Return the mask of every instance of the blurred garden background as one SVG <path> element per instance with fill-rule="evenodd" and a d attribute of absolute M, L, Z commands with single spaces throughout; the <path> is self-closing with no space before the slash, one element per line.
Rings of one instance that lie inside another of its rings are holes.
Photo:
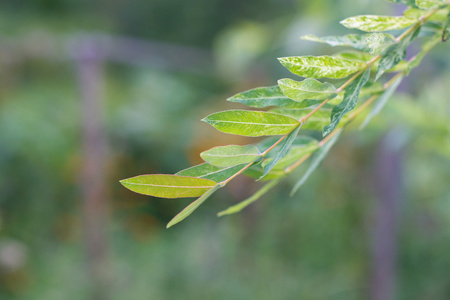
<path fill-rule="evenodd" d="M 298 177 L 287 180 L 241 214 L 217 219 L 216 213 L 254 193 L 259 184 L 242 177 L 214 195 L 188 219 L 167 231 L 164 225 L 191 200 L 167 200 L 136 195 L 122 187 L 118 180 L 141 174 L 156 173 L 171 174 L 200 162 L 199 153 L 216 145 L 251 143 L 255 140 L 222 134 L 199 120 L 214 111 L 244 107 L 224 101 L 235 93 L 259 86 L 275 85 L 278 78 L 293 77 L 275 59 L 282 56 L 331 54 L 339 50 L 298 39 L 304 34 L 328 35 L 350 33 L 337 22 L 347 17 L 360 14 L 401 14 L 403 7 L 380 0 L 247 0 L 127 0 L 1 0 L 0 5 L 0 300 L 245 299 L 379 299 L 381 292 L 390 299 L 450 299 L 450 44 L 439 45 L 401 86 L 384 110 L 364 131 L 348 130 L 323 164 L 294 197 L 288 197 L 289 189 Z"/>

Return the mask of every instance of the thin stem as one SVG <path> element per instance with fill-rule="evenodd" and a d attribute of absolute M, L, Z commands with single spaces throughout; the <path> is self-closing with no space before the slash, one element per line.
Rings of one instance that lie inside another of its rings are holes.
<path fill-rule="evenodd" d="M 279 144 L 294 130 L 299 126 L 303 125 L 302 124 L 300 121 L 300 124 L 293 128 L 293 129 L 283 136 L 275 143 L 269 148 L 262 153 L 262 157 L 264 157 Z"/>
<path fill-rule="evenodd" d="M 290 173 L 299 166 L 311 156 L 311 153 L 309 153 L 305 155 L 292 165 L 290 166 L 285 169 L 285 173 L 288 174 Z"/>
<path fill-rule="evenodd" d="M 221 187 L 223 187 L 229 182 L 249 168 L 254 164 L 256 163 L 252 162 L 247 165 L 239 171 L 227 179 L 221 182 L 220 183 Z"/>

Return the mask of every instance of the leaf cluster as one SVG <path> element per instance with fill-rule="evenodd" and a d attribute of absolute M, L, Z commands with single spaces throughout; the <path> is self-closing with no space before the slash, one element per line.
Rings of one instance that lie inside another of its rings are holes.
<path fill-rule="evenodd" d="M 299 76 L 302 80 L 286 78 L 279 80 L 277 86 L 261 87 L 240 93 L 228 99 L 258 110 L 231 110 L 213 113 L 202 120 L 224 133 L 253 137 L 268 137 L 261 142 L 251 145 L 232 145 L 216 147 L 201 153 L 204 163 L 181 171 L 174 175 L 144 175 L 122 180 L 123 185 L 134 192 L 156 197 L 170 198 L 199 197 L 171 220 L 167 227 L 182 221 L 214 193 L 241 174 L 266 182 L 264 186 L 250 198 L 219 213 L 220 216 L 236 213 L 257 200 L 305 161 L 310 160 L 308 169 L 298 180 L 291 193 L 295 193 L 319 165 L 339 138 L 345 126 L 363 111 L 371 107 L 362 126 L 363 127 L 381 110 L 405 76 L 420 63 L 423 57 L 435 46 L 448 37 L 450 1 L 446 0 L 388 0 L 394 3 L 401 3 L 408 6 L 402 16 L 386 16 L 364 15 L 347 18 L 340 23 L 346 27 L 364 32 L 342 36 L 317 37 L 312 35 L 303 36 L 305 40 L 353 48 L 352 52 L 341 52 L 331 56 L 299 56 L 279 58 L 279 62 L 293 74 Z M 407 49 L 416 40 L 422 40 L 422 48 L 410 61 L 405 61 Z M 390 79 L 380 83 L 380 78 L 386 73 L 396 73 Z M 321 131 L 323 138 L 317 141 L 315 131 Z M 391 32 L 401 32 L 396 38 Z M 324 81 L 331 78 L 332 82 Z"/>

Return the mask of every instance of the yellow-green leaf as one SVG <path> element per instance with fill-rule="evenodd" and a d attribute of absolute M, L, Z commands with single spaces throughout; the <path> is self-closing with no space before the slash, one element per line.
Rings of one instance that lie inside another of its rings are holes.
<path fill-rule="evenodd" d="M 260 160 L 262 156 L 257 147 L 253 145 L 240 146 L 236 145 L 231 145 L 227 146 L 222 146 L 213 148 L 209 150 L 205 151 L 200 154 L 203 159 L 208 163 L 215 166 L 222 167 L 228 167 L 237 165 L 242 164 L 246 164 Z"/>
<path fill-rule="evenodd" d="M 220 182 L 224 181 L 234 175 L 247 165 L 245 164 L 228 167 L 219 167 L 211 165 L 207 163 L 202 164 L 198 165 L 180 171 L 175 175 L 203 178 L 212 180 L 216 182 Z"/>
<path fill-rule="evenodd" d="M 269 87 L 261 87 L 250 90 L 237 94 L 232 97 L 228 98 L 227 101 L 241 103 L 248 106 L 258 108 L 262 108 L 270 106 L 289 107 L 297 107 L 298 103 L 290 99 L 284 95 L 279 86 L 273 86 Z"/>
<path fill-rule="evenodd" d="M 352 74 L 357 72 L 366 66 L 366 62 L 345 59 L 343 58 L 328 56 L 302 56 L 300 57 L 287 57 L 279 58 L 280 63 L 290 71 L 297 75 L 308 78 L 322 78 L 324 77 L 337 79 L 340 78 L 344 78 Z"/>
<path fill-rule="evenodd" d="M 174 175 L 152 174 L 154 175 L 143 175 L 121 180 L 120 183 L 127 188 L 134 192 L 155 197 L 168 198 L 198 197 L 202 195 L 217 183 L 207 179 Z"/>
<path fill-rule="evenodd" d="M 402 29 L 410 26 L 418 22 L 418 20 L 409 18 L 402 16 L 386 16 L 366 15 L 357 16 L 348 18 L 342 21 L 341 20 L 341 24 L 348 28 L 353 28 L 368 32 L 380 32 L 392 30 Z"/>
<path fill-rule="evenodd" d="M 317 37 L 313 35 L 306 35 L 301 37 L 302 39 L 321 43 L 325 43 L 331 46 L 349 46 L 361 51 L 368 51 L 366 37 L 365 35 L 351 34 L 343 36 L 333 36 Z"/>
<path fill-rule="evenodd" d="M 322 100 L 334 97 L 337 95 L 336 88 L 332 84 L 328 83 L 323 83 L 314 79 L 309 79 L 309 78 L 299 82 L 295 81 L 291 79 L 282 79 L 278 81 L 278 83 L 283 93 L 288 97 L 296 101 L 302 101 L 306 99 L 313 100 Z"/>
<path fill-rule="evenodd" d="M 257 136 L 284 135 L 300 124 L 297 120 L 289 117 L 277 114 L 265 112 L 240 110 L 231 110 L 229 111 L 225 111 L 212 114 L 202 120 L 213 126 L 220 131 L 231 134 L 256 137 Z"/>

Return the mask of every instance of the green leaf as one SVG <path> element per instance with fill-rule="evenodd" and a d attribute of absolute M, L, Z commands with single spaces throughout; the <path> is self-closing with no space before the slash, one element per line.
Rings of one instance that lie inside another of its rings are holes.
<path fill-rule="evenodd" d="M 365 15 L 348 18 L 340 22 L 343 25 L 348 28 L 353 28 L 368 32 L 380 32 L 392 30 L 402 29 L 410 26 L 418 22 L 418 20 L 409 18 L 402 16 L 385 16 Z"/>
<path fill-rule="evenodd" d="M 449 4 L 447 0 L 416 0 L 416 4 L 419 8 L 427 10 L 438 8 L 440 6 L 447 5 Z"/>
<path fill-rule="evenodd" d="M 361 51 L 368 51 L 366 37 L 365 35 L 350 34 L 343 36 L 333 36 L 317 37 L 313 35 L 306 35 L 300 38 L 305 40 L 323 43 L 325 43 L 331 46 L 349 46 Z"/>
<path fill-rule="evenodd" d="M 349 60 L 337 57 L 327 56 L 321 56 L 317 57 L 311 56 L 304 56 L 302 57 L 289 57 L 279 58 L 280 63 L 290 71 L 295 74 L 303 77 L 312 78 L 322 78 L 324 77 L 337 79 L 340 78 L 344 78 L 352 74 L 357 72 L 366 66 L 366 62 Z"/>
<path fill-rule="evenodd" d="M 289 196 L 293 196 L 298 189 L 303 185 L 310 176 L 318 167 L 323 160 L 325 158 L 329 151 L 339 138 L 342 132 L 342 130 L 339 132 L 334 136 L 324 145 L 316 151 L 316 152 L 313 156 L 309 166 L 306 172 L 305 173 L 295 185 L 292 190 Z"/>
<path fill-rule="evenodd" d="M 288 97 L 296 101 L 300 102 L 306 99 L 315 100 L 322 100 L 334 97 L 337 95 L 336 88 L 331 84 L 327 83 L 323 83 L 314 79 L 306 79 L 300 82 L 295 81 L 291 79 L 280 79 L 278 83 L 283 93 Z"/>
<path fill-rule="evenodd" d="M 284 157 L 289 150 L 292 144 L 296 138 L 301 127 L 302 126 L 299 126 L 295 129 L 285 137 L 283 141 L 279 144 L 279 149 L 277 149 L 275 156 L 272 158 L 270 160 L 267 164 L 263 164 L 263 166 L 264 170 L 262 176 L 257 180 L 260 180 L 267 175 L 272 168 Z M 274 151 L 275 149 L 271 150 Z"/>
<path fill-rule="evenodd" d="M 298 103 L 290 99 L 284 95 L 279 86 L 274 86 L 270 87 L 261 87 L 257 88 L 235 95 L 226 101 L 241 103 L 251 107 L 262 108 L 270 106 L 289 107 L 297 107 Z"/>
<path fill-rule="evenodd" d="M 382 57 L 377 67 L 376 81 L 385 71 L 394 67 L 401 61 L 406 57 L 406 52 L 407 48 L 412 41 L 416 38 L 420 30 L 420 27 L 413 32 L 397 44 L 392 45 L 389 49 L 387 53 Z"/>
<path fill-rule="evenodd" d="M 188 168 L 177 173 L 175 175 L 195 177 L 208 179 L 212 180 L 216 182 L 222 182 L 234 175 L 241 170 L 246 166 L 246 164 L 236 165 L 238 166 L 224 167 L 219 167 L 215 166 L 205 163 L 199 165 Z"/>
<path fill-rule="evenodd" d="M 385 105 L 390 97 L 392 96 L 395 91 L 402 80 L 404 76 L 399 76 L 397 80 L 395 80 L 393 84 L 389 87 L 386 90 L 377 100 L 374 107 L 370 112 L 360 127 L 360 129 L 362 129 L 369 123 L 372 118 L 378 114 Z"/>
<path fill-rule="evenodd" d="M 237 213 L 243 210 L 243 209 L 259 199 L 259 198 L 265 194 L 278 183 L 281 179 L 282 178 L 278 178 L 271 181 L 264 185 L 262 188 L 249 198 L 218 213 L 219 218 L 220 217 Z"/>
<path fill-rule="evenodd" d="M 373 33 L 367 37 L 367 45 L 370 49 L 370 53 L 374 55 L 383 55 L 390 46 L 395 43 L 395 37 L 389 34 L 383 33 Z"/>
<path fill-rule="evenodd" d="M 323 135 L 326 136 L 335 129 L 344 115 L 354 109 L 356 105 L 359 98 L 361 88 L 366 84 L 369 78 L 370 73 L 370 69 L 368 69 L 351 83 L 345 90 L 344 98 L 342 102 L 333 109 L 331 116 L 331 123 L 323 129 Z"/>
<path fill-rule="evenodd" d="M 235 110 L 231 110 L 229 111 L 225 111 L 212 114 L 202 120 L 209 124 L 210 124 L 220 131 L 231 134 L 256 137 L 257 136 L 283 135 L 288 133 L 300 123 L 292 118 L 272 113 L 255 111 Z"/>
<path fill-rule="evenodd" d="M 167 224 L 166 228 L 169 228 L 178 223 L 182 221 L 190 215 L 195 210 L 209 198 L 214 192 L 218 190 L 221 186 L 220 184 L 216 184 L 215 186 L 208 190 L 208 191 L 195 201 L 193 202 L 184 209 L 178 214 Z"/>
<path fill-rule="evenodd" d="M 127 188 L 134 192 L 155 197 L 168 198 L 197 197 L 202 195 L 217 183 L 207 179 L 173 175 L 168 175 L 154 174 L 152 175 L 143 175 L 121 180 L 120 183 Z"/>
<path fill-rule="evenodd" d="M 262 156 L 257 147 L 253 145 L 237 146 L 239 145 L 230 145 L 228 146 L 222 146 L 213 148 L 209 150 L 205 151 L 200 154 L 203 159 L 208 163 L 215 166 L 220 167 L 228 167 L 235 166 L 241 164 L 246 164 L 258 161 L 262 158 Z"/>

